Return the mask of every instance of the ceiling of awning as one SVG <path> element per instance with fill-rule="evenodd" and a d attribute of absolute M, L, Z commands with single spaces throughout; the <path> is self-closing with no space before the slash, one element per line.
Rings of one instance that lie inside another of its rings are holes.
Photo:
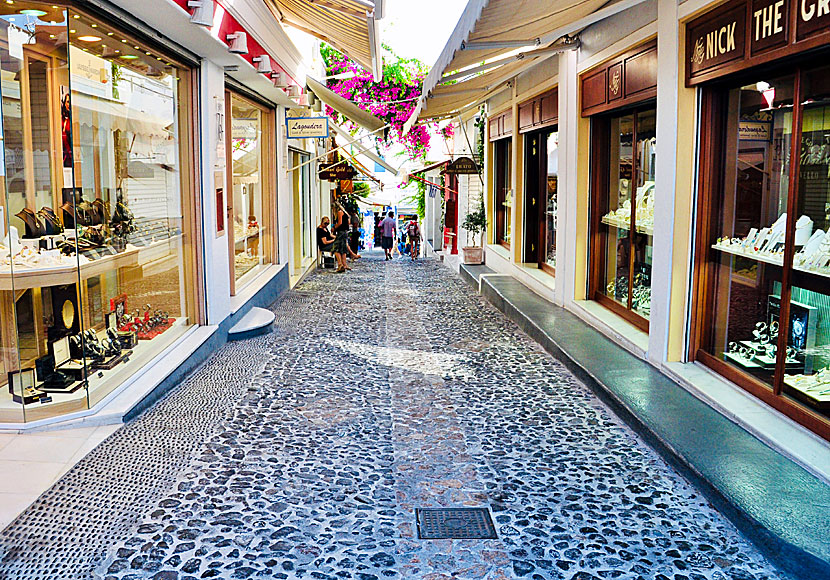
<path fill-rule="evenodd" d="M 572 34 L 592 23 L 643 1 L 639 0 L 622 0 L 605 8 L 606 0 L 470 0 L 439 57 L 424 81 L 421 100 L 405 126 L 405 132 L 420 120 L 447 116 L 485 100 L 501 84 L 554 53 L 556 48 L 568 49 L 559 39 L 567 34 Z"/>
<path fill-rule="evenodd" d="M 349 57 L 370 72 L 376 73 L 380 59 L 377 53 L 380 46 L 379 27 L 374 17 L 375 2 L 371 0 L 266 0 L 266 2 L 281 22 L 303 31 L 326 42 Z"/>

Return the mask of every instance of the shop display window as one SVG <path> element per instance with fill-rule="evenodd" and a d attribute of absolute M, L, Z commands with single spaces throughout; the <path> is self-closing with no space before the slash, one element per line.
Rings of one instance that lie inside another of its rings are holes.
<path fill-rule="evenodd" d="M 2 94 L 3 172 L 0 208 L 0 338 L 2 353 L 0 380 L 7 385 L 7 395 L 0 397 L 0 421 L 33 420 L 90 408 L 122 384 L 196 323 L 196 280 L 193 261 L 193 220 L 189 70 L 116 28 L 65 5 L 15 1 L 0 6 L 0 90 Z"/>
<path fill-rule="evenodd" d="M 653 213 L 655 190 L 656 108 L 648 107 L 619 114 L 597 117 L 592 120 L 592 199 L 594 217 L 592 243 L 592 298 L 599 301 L 644 330 L 648 329 L 651 300 L 651 273 L 653 250 Z"/>
<path fill-rule="evenodd" d="M 233 231 L 230 241 L 232 245 L 234 288 L 235 292 L 256 276 L 260 268 L 270 262 L 270 244 L 273 239 L 269 222 L 269 214 L 263 211 L 268 205 L 265 200 L 270 180 L 266 155 L 268 148 L 265 137 L 268 125 L 269 112 L 246 98 L 229 91 L 226 96 L 229 101 L 230 114 L 228 118 L 231 126 L 229 131 L 232 199 L 230 200 Z"/>
<path fill-rule="evenodd" d="M 294 231 L 294 261 L 297 268 L 301 267 L 303 259 L 311 258 L 314 250 L 312 234 L 312 229 L 317 227 L 312 223 L 311 180 L 311 164 L 307 163 L 310 159 L 310 154 L 298 151 L 291 150 L 291 167 L 303 166 L 292 172 L 292 184 L 296 221 Z M 333 224 L 334 216 L 333 209 L 331 217 Z"/>
<path fill-rule="evenodd" d="M 513 198 L 511 186 L 511 138 L 497 140 L 493 143 L 494 153 L 494 165 L 495 177 L 494 181 L 495 215 L 495 242 L 509 247 L 511 240 L 512 208 Z"/>
<path fill-rule="evenodd" d="M 830 66 L 775 78 L 759 77 L 724 90 L 709 89 L 707 105 L 712 112 L 720 150 L 704 157 L 704 167 L 722 171 L 722 181 L 712 191 L 699 249 L 706 252 L 704 298 L 709 314 L 703 317 L 698 357 L 769 401 L 800 409 L 812 427 L 830 433 L 830 283 L 830 74 Z"/>

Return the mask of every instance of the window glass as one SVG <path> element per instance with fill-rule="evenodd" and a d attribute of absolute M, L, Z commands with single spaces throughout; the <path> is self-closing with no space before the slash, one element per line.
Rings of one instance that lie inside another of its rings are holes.
<path fill-rule="evenodd" d="M 494 182 L 495 192 L 495 206 L 496 211 L 495 238 L 496 243 L 510 245 L 511 239 L 512 202 L 513 198 L 511 186 L 511 139 L 502 139 L 494 142 L 495 178 Z"/>
<path fill-rule="evenodd" d="M 2 337 L 4 381 L 11 383 L 12 396 L 0 401 L 0 421 L 6 409 L 23 405 L 26 421 L 76 411 L 95 404 L 153 359 L 195 323 L 195 280 L 191 223 L 194 218 L 190 153 L 189 71 L 105 23 L 57 5 L 15 1 L 0 9 L 0 75 L 2 81 L 5 185 L 2 223 L 3 257 L 0 267 L 0 315 L 5 320 Z"/>
<path fill-rule="evenodd" d="M 261 108 L 234 93 L 230 93 L 231 97 L 231 153 L 232 175 L 232 213 L 234 232 L 234 276 L 238 287 L 242 286 L 251 276 L 243 280 L 247 273 L 253 274 L 256 268 L 266 263 L 263 216 L 263 151 L 263 112 Z"/>
<path fill-rule="evenodd" d="M 804 94 L 807 98 L 803 102 L 797 217 L 795 225 L 794 285 L 791 292 L 790 321 L 788 332 L 788 344 L 793 362 L 785 367 L 784 393 L 826 414 L 830 411 L 830 67 L 807 72 L 803 77 Z"/>
<path fill-rule="evenodd" d="M 739 86 L 729 91 L 725 147 L 723 194 L 717 214 L 717 224 L 711 239 L 716 260 L 713 319 L 708 348 L 709 352 L 764 382 L 772 384 L 777 354 L 776 344 L 780 323 L 782 267 L 787 216 L 794 78 L 789 76 Z"/>
<path fill-rule="evenodd" d="M 554 268 L 556 267 L 556 243 L 557 209 L 558 163 L 558 131 L 551 131 L 547 136 L 546 186 L 545 213 L 545 254 L 544 259 L 546 264 Z"/>
<path fill-rule="evenodd" d="M 627 309 L 629 305 L 629 275 L 631 264 L 631 242 L 629 233 L 632 213 L 631 200 L 632 196 L 633 160 L 632 150 L 634 133 L 634 115 L 611 118 L 611 137 L 609 195 L 607 201 L 608 212 L 602 217 L 602 223 L 607 227 L 605 239 L 605 263 L 602 272 L 604 277 L 601 287 L 608 297 L 616 301 Z"/>

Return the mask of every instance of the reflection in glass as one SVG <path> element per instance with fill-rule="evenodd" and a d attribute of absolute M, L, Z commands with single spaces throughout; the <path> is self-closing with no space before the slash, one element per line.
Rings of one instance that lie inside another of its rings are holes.
<path fill-rule="evenodd" d="M 556 243 L 557 209 L 558 165 L 558 131 L 553 131 L 547 134 L 547 143 L 546 147 L 547 159 L 545 213 L 545 259 L 545 263 L 554 268 L 556 267 Z"/>
<path fill-rule="evenodd" d="M 741 86 L 729 91 L 723 196 L 712 243 L 720 266 L 716 272 L 712 331 L 709 352 L 766 383 L 772 384 L 777 355 L 776 344 L 780 322 L 781 285 L 789 178 L 789 156 L 792 133 L 793 76 Z"/>
<path fill-rule="evenodd" d="M 243 276 L 264 263 L 264 252 L 262 214 L 263 204 L 263 146 L 262 131 L 263 116 L 262 111 L 258 106 L 231 92 L 231 140 L 234 246 L 234 274 L 237 284 Z"/>
<path fill-rule="evenodd" d="M 188 135 L 188 74 L 162 55 L 84 13 L 68 12 L 60 5 L 15 1 L 0 6 L 0 71 L 5 174 L 0 239 L 0 317 L 2 321 L 2 381 L 26 390 L 0 397 L 0 420 L 19 420 L 22 406 L 27 421 L 79 410 L 96 403 L 172 343 L 192 324 L 194 277 L 188 216 L 192 215 L 189 176 Z"/>
<path fill-rule="evenodd" d="M 494 189 L 496 221 L 495 226 L 495 242 L 509 246 L 511 239 L 511 226 L 512 202 L 511 179 L 511 139 L 502 139 L 494 142 L 494 164 L 495 170 Z"/>

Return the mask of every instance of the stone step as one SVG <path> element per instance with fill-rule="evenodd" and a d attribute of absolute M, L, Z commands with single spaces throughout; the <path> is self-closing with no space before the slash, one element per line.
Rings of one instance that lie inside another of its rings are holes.
<path fill-rule="evenodd" d="M 272 311 L 258 307 L 253 307 L 229 330 L 228 339 L 230 341 L 242 340 L 270 332 L 275 319 L 275 315 Z"/>

